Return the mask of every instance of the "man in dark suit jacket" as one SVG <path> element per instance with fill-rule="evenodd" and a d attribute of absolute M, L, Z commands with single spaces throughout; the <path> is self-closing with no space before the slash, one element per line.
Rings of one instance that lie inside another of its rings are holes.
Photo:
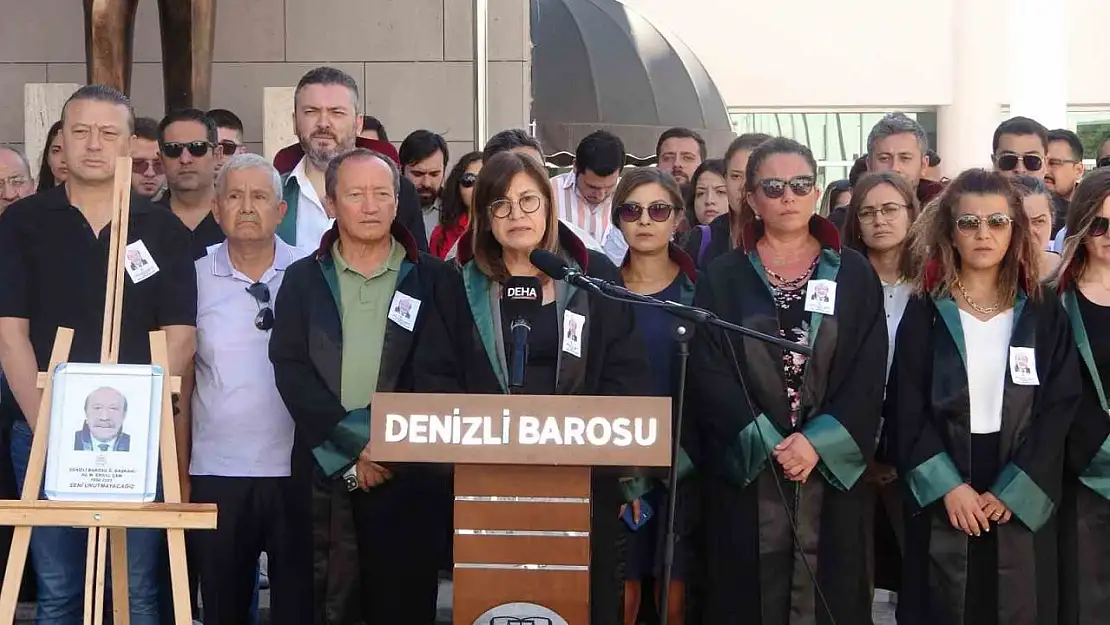
<path fill-rule="evenodd" d="M 75 433 L 74 451 L 116 451 L 125 452 L 130 451 L 130 436 L 122 431 L 123 423 L 126 416 L 127 404 L 126 398 L 119 390 L 109 387 L 101 387 L 91 392 L 84 402 L 85 425 Z"/>

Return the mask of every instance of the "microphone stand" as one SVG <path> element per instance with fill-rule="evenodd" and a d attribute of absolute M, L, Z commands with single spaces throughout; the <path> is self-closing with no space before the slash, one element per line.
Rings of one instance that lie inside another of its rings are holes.
<path fill-rule="evenodd" d="M 665 535 L 661 587 L 659 591 L 659 616 L 661 625 L 667 625 L 669 618 L 669 593 L 672 580 L 676 540 L 675 523 L 678 489 L 677 460 L 681 447 L 681 435 L 684 417 L 684 402 L 689 354 L 689 342 L 693 336 L 696 325 L 711 325 L 774 345 L 790 351 L 809 356 L 813 353 L 809 346 L 801 345 L 722 320 L 710 311 L 696 307 L 658 299 L 636 293 L 618 285 L 588 276 L 570 268 L 566 273 L 565 280 L 603 297 L 635 304 L 659 307 L 681 320 L 676 327 L 674 333 L 679 361 L 679 375 L 677 392 L 674 402 L 675 416 L 673 422 L 672 445 L 672 461 L 668 469 L 668 486 L 670 490 L 665 515 Z"/>

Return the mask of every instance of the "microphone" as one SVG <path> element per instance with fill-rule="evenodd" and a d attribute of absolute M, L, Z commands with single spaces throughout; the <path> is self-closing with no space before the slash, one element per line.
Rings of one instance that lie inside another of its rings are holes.
<path fill-rule="evenodd" d="M 509 387 L 514 388 L 523 387 L 528 353 L 528 343 L 531 324 L 542 308 L 542 287 L 539 279 L 535 277 L 510 277 L 504 284 L 501 301 L 503 317 L 511 320 L 510 326 L 512 349 L 509 365 Z"/>
<path fill-rule="evenodd" d="M 535 249 L 529 254 L 529 259 L 532 265 L 551 278 L 558 281 L 563 281 L 583 288 L 596 290 L 597 287 L 591 279 L 585 276 L 579 271 L 568 264 L 563 258 L 549 251 L 541 249 Z"/>

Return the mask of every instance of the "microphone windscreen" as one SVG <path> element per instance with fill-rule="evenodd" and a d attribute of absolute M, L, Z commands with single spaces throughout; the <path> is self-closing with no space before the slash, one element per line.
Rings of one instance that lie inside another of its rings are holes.
<path fill-rule="evenodd" d="M 529 259 L 532 265 L 551 278 L 555 280 L 564 280 L 568 267 L 567 263 L 558 255 L 543 249 L 534 249 L 530 254 Z"/>
<path fill-rule="evenodd" d="M 503 317 L 511 322 L 520 319 L 531 322 L 537 317 L 542 306 L 543 298 L 542 287 L 540 279 L 536 277 L 524 277 L 514 276 L 508 278 L 504 284 L 501 299 Z"/>

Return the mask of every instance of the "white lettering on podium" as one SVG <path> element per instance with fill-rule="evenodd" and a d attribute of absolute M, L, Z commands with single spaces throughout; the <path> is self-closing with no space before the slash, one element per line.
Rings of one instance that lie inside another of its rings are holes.
<path fill-rule="evenodd" d="M 511 421 L 510 412 L 508 409 L 504 409 L 502 419 L 501 442 L 506 445 L 509 444 L 510 438 L 510 427 Z"/>
<path fill-rule="evenodd" d="M 424 444 L 428 443 L 428 415 L 415 414 L 410 416 L 409 421 L 409 442 L 416 444 Z"/>
<path fill-rule="evenodd" d="M 655 444 L 657 439 L 657 420 L 654 418 L 646 419 L 648 430 L 647 436 L 643 434 L 643 428 L 645 419 L 640 418 L 635 420 L 635 440 L 637 445 L 642 446 L 650 446 Z"/>
<path fill-rule="evenodd" d="M 537 417 L 531 416 L 521 416 L 518 421 L 519 443 L 523 445 L 534 445 L 539 443 L 540 435 L 540 421 Z"/>
<path fill-rule="evenodd" d="M 587 429 L 586 436 L 591 445 L 600 446 L 607 445 L 612 435 L 612 426 L 608 420 L 599 418 L 590 419 Z"/>
<path fill-rule="evenodd" d="M 408 420 L 400 414 L 386 414 L 386 423 L 385 442 L 390 443 L 402 442 L 407 436 L 408 424 Z"/>
<path fill-rule="evenodd" d="M 462 445 L 482 445 L 482 438 L 478 435 L 483 421 L 481 417 L 463 417 L 462 422 L 466 429 L 462 439 Z"/>
<path fill-rule="evenodd" d="M 452 420 L 450 415 L 445 415 L 441 416 L 435 415 L 430 415 L 430 422 L 429 443 L 434 444 L 440 443 L 447 444 L 451 442 L 452 428 Z"/>
<path fill-rule="evenodd" d="M 613 444 L 620 447 L 626 447 L 631 445 L 633 439 L 630 427 L 632 422 L 627 418 L 622 417 L 615 419 L 612 423 L 612 428 L 614 437 Z"/>
<path fill-rule="evenodd" d="M 461 444 L 461 419 L 459 413 L 459 409 L 455 407 L 452 417 L 452 434 L 451 443 L 456 445 Z"/>
<path fill-rule="evenodd" d="M 585 442 L 583 436 L 586 428 L 586 424 L 585 420 L 579 417 L 567 417 L 564 422 L 565 435 L 564 440 L 564 445 L 573 445 L 584 446 Z"/>

